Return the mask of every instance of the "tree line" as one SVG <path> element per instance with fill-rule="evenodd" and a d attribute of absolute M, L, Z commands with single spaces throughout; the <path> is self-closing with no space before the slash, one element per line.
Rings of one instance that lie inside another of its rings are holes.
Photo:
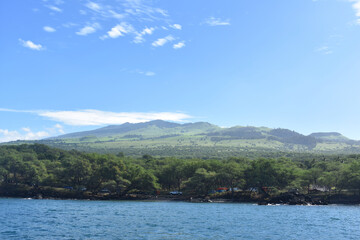
<path fill-rule="evenodd" d="M 77 191 L 88 191 L 96 193 L 105 189 L 113 194 L 124 195 L 128 193 L 154 193 L 158 191 L 182 191 L 191 195 L 206 195 L 212 190 L 223 187 L 233 190 L 238 189 L 246 190 L 255 189 L 262 191 L 270 189 L 275 192 L 296 189 L 307 193 L 313 186 L 319 186 L 337 193 L 348 191 L 360 194 L 360 155 L 334 156 L 314 156 L 306 155 L 292 159 L 284 157 L 270 158 L 259 158 L 233 157 L 225 159 L 185 159 L 170 157 L 156 158 L 146 154 L 139 158 L 127 157 L 122 153 L 111 154 L 86 153 L 73 150 L 69 151 L 53 148 L 39 144 L 24 145 L 14 146 L 0 146 L 0 185 L 7 186 L 27 185 L 35 188 L 44 186 L 56 188 L 68 188 Z"/>

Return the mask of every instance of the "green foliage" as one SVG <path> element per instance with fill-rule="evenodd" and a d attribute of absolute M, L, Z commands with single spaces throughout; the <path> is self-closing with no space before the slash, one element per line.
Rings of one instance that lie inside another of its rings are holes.
<path fill-rule="evenodd" d="M 261 189 L 265 187 L 285 191 L 292 188 L 298 188 L 304 191 L 309 191 L 312 186 L 322 186 L 337 192 L 346 191 L 360 192 L 360 166 L 359 155 L 338 156 L 332 155 L 292 155 L 278 153 L 277 157 L 259 157 L 255 158 L 241 157 L 233 157 L 226 159 L 205 159 L 193 158 L 187 159 L 156 157 L 145 153 L 140 158 L 127 157 L 123 154 L 110 154 L 86 153 L 73 150 L 69 151 L 52 148 L 44 145 L 35 144 L 31 145 L 0 146 L 0 184 L 8 186 L 24 186 L 62 188 L 66 187 L 80 192 L 84 190 L 96 193 L 109 190 L 112 194 L 124 195 L 131 192 L 151 194 L 156 190 L 169 191 L 178 190 L 189 194 L 206 195 L 210 191 L 222 187 L 231 189 L 238 188 L 245 190 L 250 189 Z"/>
<path fill-rule="evenodd" d="M 211 171 L 207 171 L 207 170 L 203 168 L 198 168 L 195 173 L 185 184 L 186 184 L 186 188 L 191 192 L 199 194 L 205 194 L 212 189 L 216 188 L 216 176 L 217 178 L 216 172 Z"/>

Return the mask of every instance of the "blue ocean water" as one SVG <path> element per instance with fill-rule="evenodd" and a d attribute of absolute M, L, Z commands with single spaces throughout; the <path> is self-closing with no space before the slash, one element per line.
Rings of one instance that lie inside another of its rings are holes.
<path fill-rule="evenodd" d="M 272 240 L 279 239 L 312 239 L 323 240 L 334 239 L 338 240 L 345 239 L 360 240 L 360 206 L 260 206 L 249 204 L 207 203 L 165 202 L 117 201 L 46 200 L 8 199 L 0 199 L 0 240 L 15 239 L 149 239 L 266 239 Z"/>

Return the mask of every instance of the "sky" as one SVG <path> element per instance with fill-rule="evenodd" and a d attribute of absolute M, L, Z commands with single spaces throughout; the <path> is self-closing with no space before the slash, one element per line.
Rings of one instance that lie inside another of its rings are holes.
<path fill-rule="evenodd" d="M 203 121 L 224 127 L 237 126 L 261 126 L 290 129 L 306 135 L 315 132 L 339 132 L 352 139 L 360 140 L 360 0 L 262 0 L 258 1 L 246 0 L 32 0 L 1 0 L 0 5 L 0 142 L 22 139 L 38 139 L 128 122 L 135 123 L 159 119 L 181 123 Z"/>

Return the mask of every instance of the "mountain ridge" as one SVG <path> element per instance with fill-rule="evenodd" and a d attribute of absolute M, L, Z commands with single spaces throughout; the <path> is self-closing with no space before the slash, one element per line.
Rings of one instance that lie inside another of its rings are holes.
<path fill-rule="evenodd" d="M 145 128 L 151 126 L 155 126 L 162 129 L 171 128 L 181 127 L 186 129 L 193 128 L 207 128 L 207 132 L 212 130 L 214 131 L 207 134 L 209 136 L 218 134 L 227 135 L 235 135 L 243 133 L 244 134 L 254 132 L 260 132 L 259 129 L 263 130 L 265 129 L 270 131 L 274 135 L 278 137 L 286 135 L 309 137 L 316 139 L 329 139 L 333 136 L 333 141 L 339 140 L 340 141 L 357 141 L 348 138 L 337 132 L 316 132 L 306 135 L 296 132 L 296 131 L 283 128 L 272 128 L 264 127 L 244 126 L 238 125 L 231 127 L 220 127 L 216 125 L 206 122 L 202 122 L 186 123 L 183 124 L 165 121 L 163 120 L 155 120 L 151 121 L 138 123 L 131 123 L 127 122 L 123 124 L 117 125 L 110 125 L 93 130 L 71 133 L 66 134 L 55 137 L 47 138 L 50 139 L 57 139 L 82 137 L 91 136 L 110 136 L 115 135 L 120 133 L 124 133 Z M 247 139 L 245 136 L 242 138 Z"/>
<path fill-rule="evenodd" d="M 206 122 L 184 123 L 183 124 L 158 120 L 139 123 L 126 123 L 119 125 L 111 125 L 88 131 L 71 133 L 36 141 L 19 141 L 6 144 L 37 143 L 43 143 L 51 146 L 69 150 L 74 149 L 93 152 L 111 153 L 124 152 L 130 155 L 139 155 L 149 153 L 160 156 L 195 156 L 199 157 L 206 156 L 228 156 L 245 154 L 250 151 L 275 152 L 324 153 L 360 153 L 360 141 L 352 140 L 336 132 L 318 132 L 305 135 L 292 130 L 281 128 L 256 127 L 250 126 L 237 126 L 225 128 Z"/>

